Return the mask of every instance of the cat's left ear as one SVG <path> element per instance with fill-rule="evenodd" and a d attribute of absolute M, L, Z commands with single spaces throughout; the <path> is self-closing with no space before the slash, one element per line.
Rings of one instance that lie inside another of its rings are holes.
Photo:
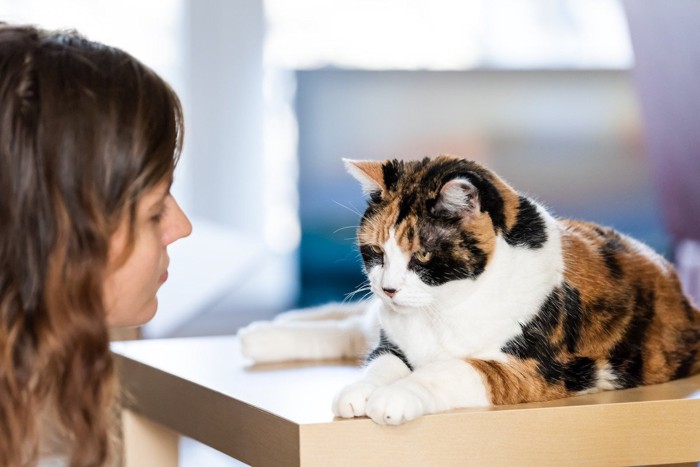
<path fill-rule="evenodd" d="M 356 179 L 360 182 L 364 194 L 367 195 L 381 191 L 385 191 L 382 166 L 383 162 L 367 160 L 357 160 L 343 159 L 346 170 Z"/>
<path fill-rule="evenodd" d="M 464 178 L 456 178 L 445 183 L 441 189 L 433 211 L 436 215 L 441 215 L 465 217 L 469 217 L 478 213 L 480 209 L 480 203 L 478 191 L 474 185 L 468 180 Z"/>

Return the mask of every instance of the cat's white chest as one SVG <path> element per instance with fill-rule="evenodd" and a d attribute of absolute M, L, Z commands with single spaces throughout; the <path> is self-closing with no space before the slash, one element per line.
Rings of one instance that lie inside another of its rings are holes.
<path fill-rule="evenodd" d="M 500 322 L 492 320 L 478 320 L 450 319 L 450 317 L 433 315 L 427 312 L 418 312 L 409 316 L 396 314 L 388 309 L 380 314 L 383 327 L 391 340 L 402 350 L 412 365 L 419 367 L 432 362 L 456 358 L 475 358 L 500 360 L 503 356 L 501 349 L 513 336 L 520 332 L 520 327 L 517 322 L 506 320 Z"/>

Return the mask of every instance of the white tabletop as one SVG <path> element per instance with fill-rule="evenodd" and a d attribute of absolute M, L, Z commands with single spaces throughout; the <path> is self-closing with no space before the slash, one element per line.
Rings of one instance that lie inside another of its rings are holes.
<path fill-rule="evenodd" d="M 338 390 L 359 376 L 360 369 L 351 362 L 302 362 L 272 365 L 255 365 L 241 356 L 236 337 L 225 336 L 119 342 L 113 343 L 128 408 L 173 430 L 196 439 L 250 464 L 261 465 L 463 465 L 467 459 L 481 465 L 506 465 L 534 463 L 538 465 L 596 465 L 601 464 L 630 465 L 700 461 L 700 375 L 659 385 L 587 395 L 547 402 L 477 409 L 464 409 L 427 416 L 398 427 L 380 426 L 365 418 L 347 420 L 333 419 L 331 401 Z"/>

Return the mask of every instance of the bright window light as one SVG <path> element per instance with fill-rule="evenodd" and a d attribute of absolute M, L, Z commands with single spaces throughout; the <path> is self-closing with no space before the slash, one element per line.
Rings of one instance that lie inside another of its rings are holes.
<path fill-rule="evenodd" d="M 265 60 L 292 69 L 312 69 L 327 66 L 364 69 L 405 69 L 460 70 L 478 67 L 511 68 L 624 68 L 630 65 L 632 56 L 623 12 L 617 0 L 334 0 L 264 0 L 269 27 Z"/>
<path fill-rule="evenodd" d="M 181 83 L 181 26 L 184 0 L 151 0 L 147 1 L 133 0 L 0 0 L 0 20 L 15 23 L 29 23 L 48 29 L 75 29 L 91 39 L 124 49 L 154 69 L 174 85 Z"/>
<path fill-rule="evenodd" d="M 186 108 L 185 64 L 183 53 L 183 31 L 185 0 L 0 0 L 0 21 L 16 24 L 31 24 L 47 29 L 75 29 L 90 39 L 123 49 L 153 69 L 175 89 Z M 180 161 L 177 168 L 173 192 L 185 210 L 189 210 L 190 200 L 188 177 L 190 158 L 185 156 Z"/>

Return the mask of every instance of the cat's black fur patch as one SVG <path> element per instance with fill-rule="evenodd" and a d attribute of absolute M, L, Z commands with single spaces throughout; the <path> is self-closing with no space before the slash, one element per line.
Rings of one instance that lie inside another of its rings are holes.
<path fill-rule="evenodd" d="M 533 359 L 537 362 L 537 368 L 547 382 L 551 384 L 563 382 L 568 389 L 579 391 L 590 388 L 595 382 L 595 363 L 592 359 L 585 357 L 579 357 L 567 363 L 560 361 L 557 357 L 562 345 L 575 349 L 582 321 L 582 313 L 579 291 L 564 282 L 561 286 L 556 288 L 548 295 L 536 316 L 527 323 L 523 325 L 521 334 L 511 340 L 503 347 L 502 351 L 522 360 Z M 552 335 L 562 319 L 565 332 L 564 341 L 560 344 L 556 343 Z"/>
<path fill-rule="evenodd" d="M 418 275 L 422 281 L 428 285 L 437 286 L 455 280 L 476 278 L 484 271 L 488 257 L 485 252 L 479 248 L 477 240 L 467 232 L 459 231 L 454 234 L 459 235 L 456 246 L 453 238 L 441 236 L 434 240 L 424 240 L 424 246 L 433 254 L 428 262 L 420 262 L 413 257 L 410 261 L 408 267 Z"/>
<path fill-rule="evenodd" d="M 461 238 L 460 243 L 460 247 L 469 252 L 468 268 L 468 272 L 465 271 L 464 276 L 466 278 L 475 278 L 482 274 L 485 269 L 487 259 L 487 255 L 479 246 L 479 242 L 473 235 L 466 232 L 461 232 L 460 235 Z"/>
<path fill-rule="evenodd" d="M 690 375 L 693 366 L 697 359 L 697 350 L 692 350 L 682 357 L 679 365 L 672 379 L 682 378 Z M 678 340 L 682 348 L 697 349 L 697 345 L 700 340 L 700 331 L 696 330 L 687 330 L 682 332 Z"/>
<path fill-rule="evenodd" d="M 414 240 L 415 234 L 415 230 L 413 226 L 409 226 L 406 233 L 407 240 L 410 242 L 413 242 Z"/>
<path fill-rule="evenodd" d="M 631 305 L 628 300 L 624 297 L 618 297 L 598 298 L 588 304 L 587 316 L 594 315 L 604 322 L 605 328 L 610 329 L 616 328 L 619 324 L 620 320 L 624 319 L 628 312 Z"/>
<path fill-rule="evenodd" d="M 579 357 L 566 364 L 564 372 L 564 383 L 566 388 L 571 391 L 581 391 L 592 388 L 596 383 L 596 374 L 597 370 L 595 361 L 593 359 L 585 357 Z"/>
<path fill-rule="evenodd" d="M 564 342 L 568 351 L 572 353 L 576 353 L 583 319 L 583 313 L 579 291 L 573 288 L 568 284 L 565 283 L 562 287 L 564 319 L 563 323 L 564 333 Z"/>
<path fill-rule="evenodd" d="M 380 356 L 386 354 L 390 354 L 395 356 L 401 360 L 406 365 L 410 371 L 413 371 L 413 367 L 410 363 L 405 355 L 397 345 L 390 341 L 383 329 L 380 329 L 380 339 L 377 347 L 366 357 L 366 364 Z"/>
<path fill-rule="evenodd" d="M 555 288 L 548 296 L 537 314 L 527 323 L 521 325 L 522 330 L 521 334 L 508 341 L 501 351 L 523 360 L 528 359 L 534 359 L 547 365 L 552 359 L 556 352 L 551 341 L 551 335 L 561 319 L 562 299 L 561 288 Z"/>
<path fill-rule="evenodd" d="M 546 354 L 542 354 L 542 359 L 538 361 L 538 370 L 547 382 L 551 384 L 555 384 L 563 380 L 566 369 L 563 363 L 555 359 L 552 355 Z"/>
<path fill-rule="evenodd" d="M 697 358 L 697 353 L 694 351 L 688 354 L 681 362 L 674 374 L 673 379 L 683 378 L 689 376 L 693 365 Z"/>
<path fill-rule="evenodd" d="M 521 246 L 532 249 L 537 249 L 542 247 L 547 240 L 547 234 L 544 221 L 534 204 L 529 201 L 526 197 L 520 195 L 519 202 L 519 208 L 515 224 L 509 231 L 504 233 L 504 237 L 507 243 L 512 246 Z"/>
<path fill-rule="evenodd" d="M 360 245 L 360 252 L 362 256 L 365 266 L 368 271 L 375 266 L 381 266 L 383 263 L 383 254 L 374 251 L 370 246 L 366 245 Z"/>
<path fill-rule="evenodd" d="M 622 278 L 623 272 L 617 255 L 621 252 L 625 252 L 625 248 L 618 237 L 615 235 L 606 235 L 606 240 L 600 249 L 600 253 L 612 277 L 616 279 Z"/>
<path fill-rule="evenodd" d="M 384 184 L 387 191 L 394 191 L 397 187 L 397 183 L 400 178 L 404 168 L 404 162 L 393 159 L 395 160 L 388 161 L 382 165 L 382 171 Z"/>
<path fill-rule="evenodd" d="M 416 201 L 417 196 L 415 192 L 411 192 L 401 198 L 399 205 L 399 209 L 396 221 L 396 225 L 400 224 L 404 220 L 408 217 Z"/>
<path fill-rule="evenodd" d="M 643 360 L 642 349 L 647 330 L 651 323 L 654 316 L 654 292 L 637 285 L 634 291 L 634 313 L 625 334 L 611 352 L 609 361 L 620 386 L 626 388 L 638 386 L 643 384 L 642 372 L 643 368 Z"/>

